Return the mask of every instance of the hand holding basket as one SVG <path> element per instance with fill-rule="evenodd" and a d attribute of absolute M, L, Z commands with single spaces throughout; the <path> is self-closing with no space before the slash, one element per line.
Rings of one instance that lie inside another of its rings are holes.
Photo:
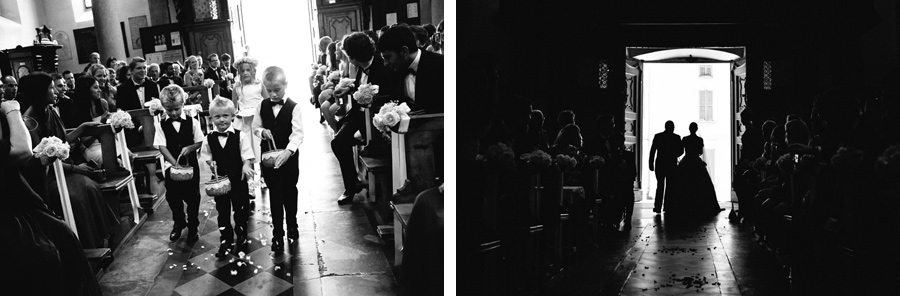
<path fill-rule="evenodd" d="M 180 154 L 177 159 L 175 164 L 170 170 L 169 174 L 171 179 L 175 181 L 185 181 L 193 179 L 193 168 L 189 164 L 185 166 L 181 166 L 181 161 L 183 154 Z"/>
<path fill-rule="evenodd" d="M 272 150 L 270 150 L 261 154 L 261 165 L 267 168 L 275 168 L 277 161 L 278 156 L 286 149 L 277 149 L 273 139 L 269 136 L 268 142 Z"/>
<path fill-rule="evenodd" d="M 213 173 L 211 181 L 205 183 L 205 190 L 208 196 L 221 196 L 225 195 L 229 193 L 231 189 L 231 182 L 227 176 L 221 176 L 217 175 L 215 160 L 210 165 L 212 173 Z"/>

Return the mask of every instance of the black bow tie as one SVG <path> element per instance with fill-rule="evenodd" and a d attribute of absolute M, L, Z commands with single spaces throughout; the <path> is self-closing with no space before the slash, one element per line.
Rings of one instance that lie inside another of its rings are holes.
<path fill-rule="evenodd" d="M 275 101 L 270 99 L 269 101 L 273 104 L 276 105 L 281 105 L 283 106 L 285 102 L 284 101 L 283 99 L 278 101 Z"/>
<path fill-rule="evenodd" d="M 219 137 L 229 137 L 231 133 L 230 131 L 222 132 L 221 132 L 216 131 L 212 133 Z"/>
<path fill-rule="evenodd" d="M 168 118 L 169 122 L 182 122 L 185 120 L 180 117 L 176 117 L 172 118 Z"/>
<path fill-rule="evenodd" d="M 415 76 L 417 73 L 417 71 L 411 68 L 406 69 L 408 70 L 408 73 Z"/>

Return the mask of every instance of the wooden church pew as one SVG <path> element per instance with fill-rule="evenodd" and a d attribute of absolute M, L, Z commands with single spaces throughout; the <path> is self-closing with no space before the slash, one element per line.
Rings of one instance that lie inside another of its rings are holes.
<path fill-rule="evenodd" d="M 121 157 L 117 157 L 116 148 L 117 143 L 116 138 L 120 139 L 123 150 L 125 142 L 122 130 L 115 134 L 110 124 L 102 124 L 85 130 L 82 136 L 94 136 L 100 143 L 103 161 L 101 168 L 105 170 L 106 180 L 102 182 L 97 182 L 111 208 L 115 210 L 120 209 L 120 201 L 119 197 L 123 191 L 127 190 L 128 197 L 125 201 L 130 203 L 134 224 L 140 224 L 140 214 L 138 208 L 139 203 L 132 173 L 128 169 L 131 165 L 127 155 L 123 154 Z M 118 165 L 121 159 L 123 166 Z M 121 210 L 116 213 L 120 214 Z"/>
<path fill-rule="evenodd" d="M 160 198 L 165 190 L 164 186 L 160 184 L 160 180 L 155 173 L 159 162 L 162 158 L 161 152 L 153 146 L 153 143 L 156 131 L 155 123 L 160 118 L 151 114 L 149 109 L 139 109 L 128 111 L 133 120 L 140 121 L 142 140 L 138 145 L 128 147 L 135 155 L 133 163 L 135 169 L 133 170 L 136 181 L 139 180 L 141 185 L 138 189 L 138 197 L 142 208 L 149 213 L 152 213 L 156 203 L 161 201 Z"/>
<path fill-rule="evenodd" d="M 68 225 L 77 238 L 79 236 L 73 212 L 66 179 L 61 160 L 57 160 L 53 162 L 54 172 L 56 176 L 57 188 L 59 192 L 60 200 L 62 206 L 64 222 Z M 109 265 L 113 260 L 112 253 L 110 248 L 94 248 L 92 249 L 84 249 L 84 254 L 88 260 L 94 274 L 96 274 L 102 269 Z"/>

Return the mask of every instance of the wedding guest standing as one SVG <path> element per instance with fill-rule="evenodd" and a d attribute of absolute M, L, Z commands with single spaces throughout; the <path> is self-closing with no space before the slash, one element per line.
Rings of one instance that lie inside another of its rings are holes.
<path fill-rule="evenodd" d="M 199 222 L 198 218 L 200 201 L 199 186 L 199 176 L 200 176 L 197 153 L 204 138 L 199 121 L 185 115 L 183 108 L 187 96 L 183 89 L 176 85 L 169 85 L 161 93 L 160 100 L 168 118 L 158 124 L 153 144 L 158 147 L 164 158 L 163 169 L 166 180 L 166 199 L 171 209 L 174 222 L 174 226 L 169 238 L 172 242 L 179 239 L 184 228 L 188 228 L 187 242 L 192 242 L 198 239 L 198 230 Z M 187 158 L 187 164 L 193 168 L 193 177 L 188 180 L 173 180 L 171 173 L 171 167 L 177 165 L 180 157 Z M 187 220 L 185 217 L 184 204 L 187 204 Z"/>
<path fill-rule="evenodd" d="M 118 88 L 115 99 L 117 108 L 112 110 L 120 109 L 125 110 L 134 110 L 144 108 L 144 103 L 154 98 L 159 98 L 159 86 L 155 83 L 146 78 L 147 72 L 146 61 L 140 57 L 133 57 L 126 68 L 132 71 L 131 77 L 123 82 Z M 135 128 L 125 130 L 126 141 L 129 147 L 138 146 L 143 141 L 143 137 L 139 130 L 140 122 L 134 120 L 135 124 Z"/>
<path fill-rule="evenodd" d="M 395 95 L 395 99 L 406 98 L 402 101 L 408 101 L 412 110 L 423 110 L 427 113 L 442 113 L 444 102 L 444 63 L 443 56 L 432 52 L 418 50 L 415 36 L 408 26 L 401 25 L 390 28 L 380 37 L 377 48 L 381 54 L 385 64 L 397 73 Z"/>
<path fill-rule="evenodd" d="M 264 78 L 265 87 L 270 90 L 267 99 L 261 101 L 254 117 L 252 125 L 254 134 L 262 139 L 261 148 L 265 151 L 276 149 L 284 149 L 276 158 L 274 168 L 262 167 L 262 175 L 266 180 L 270 193 L 270 207 L 272 215 L 273 233 L 272 250 L 276 252 L 284 251 L 284 231 L 282 223 L 286 218 L 287 230 L 287 235 L 291 242 L 295 242 L 299 236 L 297 216 L 299 165 L 297 151 L 303 140 L 303 132 L 301 110 L 293 100 L 285 97 L 285 92 L 288 82 L 284 72 L 280 67 L 272 66 L 265 69 Z M 270 147 L 269 139 L 274 142 L 275 147 Z"/>
<path fill-rule="evenodd" d="M 664 205 L 664 197 L 672 190 L 667 190 L 668 186 L 675 183 L 671 180 L 675 173 L 678 159 L 684 152 L 680 136 L 674 133 L 675 126 L 673 121 L 667 121 L 665 124 L 665 131 L 655 135 L 651 146 L 650 155 L 650 170 L 655 171 L 657 180 L 657 187 L 653 211 L 658 214 Z"/>

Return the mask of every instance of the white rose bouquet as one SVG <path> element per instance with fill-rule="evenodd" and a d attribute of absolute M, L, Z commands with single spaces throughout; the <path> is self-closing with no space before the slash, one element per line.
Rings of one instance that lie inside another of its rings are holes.
<path fill-rule="evenodd" d="M 563 171 L 570 171 L 575 168 L 577 164 L 577 160 L 575 158 L 562 154 L 558 154 L 555 158 L 556 165 Z"/>
<path fill-rule="evenodd" d="M 324 65 L 320 65 L 316 71 L 316 74 L 319 75 L 324 76 L 327 74 L 328 68 L 328 67 Z"/>
<path fill-rule="evenodd" d="M 367 106 L 372 103 L 374 97 L 379 91 L 379 86 L 370 84 L 362 84 L 353 95 L 354 99 L 361 105 Z"/>
<path fill-rule="evenodd" d="M 69 157 L 70 149 L 69 145 L 58 138 L 53 136 L 43 138 L 39 144 L 33 149 L 34 157 L 39 158 L 44 166 L 48 165 L 57 159 L 65 160 Z"/>
<path fill-rule="evenodd" d="M 231 73 L 227 73 L 225 76 L 226 79 L 229 80 L 229 81 L 234 79 L 234 75 Z"/>
<path fill-rule="evenodd" d="M 356 79 L 348 78 L 344 78 L 340 79 L 335 88 L 336 91 L 341 89 L 350 88 L 354 86 L 355 80 Z"/>
<path fill-rule="evenodd" d="M 382 106 L 378 114 L 374 115 L 373 122 L 376 128 L 384 133 L 389 133 L 391 129 L 399 125 L 403 118 L 404 117 L 408 118 L 408 113 L 410 109 L 405 102 L 398 105 L 394 102 L 390 102 Z"/>
<path fill-rule="evenodd" d="M 153 115 L 159 115 L 164 113 L 165 111 L 164 107 L 161 105 L 161 101 L 157 98 L 155 98 L 145 103 L 144 106 L 148 108 Z"/>
<path fill-rule="evenodd" d="M 552 160 L 549 154 L 541 150 L 536 150 L 530 153 L 525 153 L 520 156 L 520 159 L 527 161 L 527 166 L 531 172 L 539 172 L 547 168 L 552 164 Z"/>
<path fill-rule="evenodd" d="M 118 111 L 110 115 L 108 122 L 115 129 L 119 129 L 123 128 L 134 129 L 134 123 L 132 122 L 132 118 L 130 114 L 118 108 Z"/>
<path fill-rule="evenodd" d="M 327 80 L 332 83 L 334 84 L 338 84 L 341 80 L 341 72 L 339 71 L 331 71 L 327 76 Z M 351 83 L 355 81 L 351 79 L 350 80 Z"/>
<path fill-rule="evenodd" d="M 205 79 L 202 84 L 204 87 L 209 88 L 213 87 L 215 84 L 215 82 L 211 79 Z"/>

